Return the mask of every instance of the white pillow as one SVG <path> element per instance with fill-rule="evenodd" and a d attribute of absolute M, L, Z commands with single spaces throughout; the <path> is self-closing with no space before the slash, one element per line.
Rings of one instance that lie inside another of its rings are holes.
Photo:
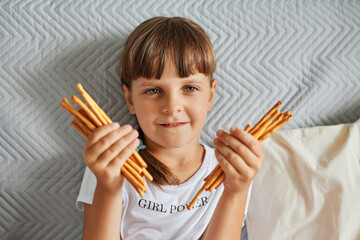
<path fill-rule="evenodd" d="M 247 223 L 249 239 L 254 240 L 274 239 L 278 240 L 283 239 L 327 239 L 360 239 L 360 120 L 352 124 L 347 124 L 280 131 L 267 140 L 263 144 L 265 159 L 262 169 L 255 178 L 247 218 Z"/>

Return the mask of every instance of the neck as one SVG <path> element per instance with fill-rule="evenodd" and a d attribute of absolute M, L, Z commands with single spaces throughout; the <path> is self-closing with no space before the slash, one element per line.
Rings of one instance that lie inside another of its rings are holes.
<path fill-rule="evenodd" d="M 181 147 L 171 148 L 160 146 L 155 144 L 150 141 L 146 141 L 147 150 L 162 163 L 167 166 L 178 179 L 183 182 L 190 178 L 200 167 L 202 163 L 204 155 L 204 149 L 202 145 L 198 143 L 197 138 L 196 141 L 191 142 Z"/>

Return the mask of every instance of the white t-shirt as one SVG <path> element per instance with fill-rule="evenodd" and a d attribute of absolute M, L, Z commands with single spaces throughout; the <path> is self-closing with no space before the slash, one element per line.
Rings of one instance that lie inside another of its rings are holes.
<path fill-rule="evenodd" d="M 207 191 L 203 191 L 192 209 L 188 211 L 187 206 L 204 183 L 203 179 L 211 173 L 218 163 L 214 153 L 214 149 L 204 145 L 206 151 L 203 163 L 198 171 L 186 182 L 179 185 L 167 185 L 160 188 L 145 179 L 147 186 L 147 191 L 143 198 L 137 193 L 128 181 L 125 181 L 123 189 L 123 211 L 121 229 L 121 236 L 123 240 L 160 239 L 199 239 L 207 227 L 223 191 L 223 185 L 221 185 L 215 190 L 211 192 Z M 83 210 L 83 202 L 91 205 L 96 185 L 96 178 L 87 167 L 76 204 L 79 210 Z M 245 213 L 246 215 L 250 196 L 251 186 L 249 190 Z"/>

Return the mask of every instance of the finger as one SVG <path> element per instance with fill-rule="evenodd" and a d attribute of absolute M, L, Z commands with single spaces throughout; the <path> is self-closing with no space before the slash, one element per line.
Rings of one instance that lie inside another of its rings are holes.
<path fill-rule="evenodd" d="M 140 142 L 138 138 L 136 138 L 127 145 L 127 147 L 122 150 L 108 165 L 110 167 L 115 168 L 120 170 L 123 165 L 127 159 L 131 156 L 134 151 L 136 151 L 136 148 L 139 146 Z"/>
<path fill-rule="evenodd" d="M 92 146 L 94 144 L 100 139 L 109 133 L 120 127 L 120 124 L 116 122 L 113 122 L 115 123 L 105 125 L 95 129 L 90 135 L 87 140 L 85 146 L 84 150 L 90 149 Z"/>
<path fill-rule="evenodd" d="M 245 145 L 237 138 L 227 133 L 220 129 L 217 133 L 219 139 L 227 146 L 237 155 L 244 160 L 247 164 L 247 165 L 252 166 L 256 164 L 251 160 L 253 160 L 259 158 Z"/>
<path fill-rule="evenodd" d="M 231 169 L 233 169 L 240 174 L 242 174 L 245 170 L 249 168 L 249 167 L 240 156 L 236 153 L 228 146 L 222 141 L 219 139 L 215 139 L 214 142 L 216 152 L 218 152 L 219 158 L 219 163 L 223 169 L 223 170 L 228 169 L 231 173 Z"/>
<path fill-rule="evenodd" d="M 120 135 L 120 138 L 116 141 L 101 154 L 98 159 L 99 164 L 103 165 L 104 166 L 108 165 L 110 161 L 111 161 L 116 157 L 123 151 L 128 147 L 128 145 L 138 137 L 138 133 L 136 130 L 132 130 L 131 132 L 123 136 Z M 127 156 L 126 157 L 126 158 L 130 156 L 131 155 Z"/>
<path fill-rule="evenodd" d="M 101 154 L 102 154 L 112 145 L 117 141 L 132 131 L 132 127 L 129 125 L 125 125 L 123 126 L 118 128 L 111 131 L 106 135 L 101 138 L 94 144 L 84 153 L 86 159 L 88 155 L 92 158 L 87 160 L 91 162 L 92 162 L 97 160 Z"/>
<path fill-rule="evenodd" d="M 256 170 L 259 171 L 262 165 L 264 159 L 264 155 L 262 147 L 260 142 L 255 138 L 251 135 L 245 131 L 235 127 L 230 128 L 230 134 L 238 138 L 241 142 L 245 144 L 250 151 L 256 156 L 256 158 L 245 158 L 250 160 L 252 159 L 252 161 L 247 161 L 248 165 L 249 165 Z"/>
<path fill-rule="evenodd" d="M 230 130 L 230 134 L 241 141 L 243 144 L 247 146 L 250 151 L 258 157 L 262 157 L 263 155 L 261 143 L 254 137 L 252 135 L 245 131 L 236 127 L 231 127 Z"/>

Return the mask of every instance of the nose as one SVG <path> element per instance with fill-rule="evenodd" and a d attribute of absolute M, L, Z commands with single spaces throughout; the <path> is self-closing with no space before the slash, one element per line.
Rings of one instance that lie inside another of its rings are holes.
<path fill-rule="evenodd" d="M 177 112 L 181 112 L 183 109 L 181 98 L 177 93 L 168 93 L 164 99 L 163 112 L 166 114 L 172 114 Z"/>

